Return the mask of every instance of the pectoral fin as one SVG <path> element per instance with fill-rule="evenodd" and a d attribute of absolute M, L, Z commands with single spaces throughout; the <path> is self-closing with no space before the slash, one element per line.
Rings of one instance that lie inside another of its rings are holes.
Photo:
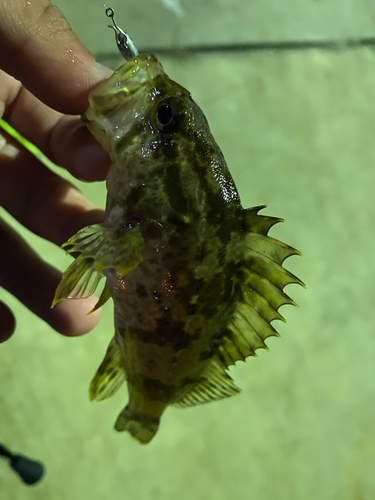
<path fill-rule="evenodd" d="M 107 286 L 104 286 L 104 287 L 98 301 L 95 305 L 93 309 L 88 312 L 87 315 L 90 315 L 101 307 L 111 298 L 111 294 L 110 291 Z"/>
<path fill-rule="evenodd" d="M 68 248 L 67 254 L 80 253 L 76 259 L 64 273 L 56 292 L 52 307 L 62 299 L 75 299 L 88 297 L 94 293 L 102 277 L 105 269 L 115 269 L 117 273 L 122 276 L 134 269 L 143 261 L 143 237 L 139 228 L 122 227 L 118 229 L 109 228 L 101 224 L 96 224 L 82 229 L 64 244 L 62 248 Z M 93 310 L 105 303 L 109 296 L 109 292 L 105 287 L 98 303 Z"/>

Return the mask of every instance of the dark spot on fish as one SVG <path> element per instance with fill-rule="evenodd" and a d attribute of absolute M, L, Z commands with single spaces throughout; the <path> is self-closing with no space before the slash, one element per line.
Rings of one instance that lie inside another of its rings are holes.
<path fill-rule="evenodd" d="M 131 412 L 131 416 L 132 420 L 136 421 L 142 424 L 143 427 L 150 428 L 157 426 L 158 426 L 160 418 L 156 417 L 152 417 L 150 416 L 137 411 L 138 412 Z"/>
<path fill-rule="evenodd" d="M 217 250 L 217 255 L 218 265 L 223 268 L 225 266 L 226 256 L 226 247 L 222 245 L 218 245 Z"/>
<path fill-rule="evenodd" d="M 222 304 L 222 297 L 223 283 L 224 277 L 222 273 L 217 273 L 212 276 L 210 280 L 204 282 L 201 293 L 204 298 L 204 301 L 201 305 L 200 312 L 207 318 L 212 317 L 216 313 L 218 305 Z"/>
<path fill-rule="evenodd" d="M 162 261 L 167 261 L 165 260 L 173 259 L 174 257 L 174 253 L 169 251 L 163 251 L 162 256 Z"/>
<path fill-rule="evenodd" d="M 212 347 L 208 350 L 202 351 L 199 357 L 199 361 L 205 361 L 213 357 L 216 351 L 216 346 L 215 349 Z"/>
<path fill-rule="evenodd" d="M 152 330 L 144 330 L 138 329 L 135 335 L 141 342 L 162 346 L 171 345 L 176 352 L 189 346 L 191 339 L 189 335 L 184 330 L 184 321 L 173 321 L 169 319 L 169 315 L 166 314 L 157 321 L 157 326 Z"/>
<path fill-rule="evenodd" d="M 199 361 L 204 361 L 211 358 L 217 353 L 217 349 L 218 347 L 222 342 L 222 340 L 224 336 L 229 334 L 228 330 L 224 329 L 223 329 L 214 334 L 211 339 L 210 348 L 207 350 L 202 352 L 199 358 Z"/>
<path fill-rule="evenodd" d="M 219 238 L 223 245 L 226 245 L 230 241 L 232 233 L 236 228 L 237 230 L 237 224 L 235 224 L 235 220 L 233 216 L 233 214 L 226 214 L 226 217 L 222 217 L 221 221 L 220 219 L 220 224 L 216 232 L 216 236 Z"/>
<path fill-rule="evenodd" d="M 173 344 L 173 348 L 175 351 L 179 351 L 188 348 L 191 343 L 191 337 L 188 333 L 181 331 Z"/>
<path fill-rule="evenodd" d="M 187 224 L 181 217 L 181 216 L 176 213 L 170 213 L 167 218 L 167 222 L 170 224 L 181 227 L 186 226 Z"/>
<path fill-rule="evenodd" d="M 116 153 L 120 154 L 125 150 L 123 149 L 128 149 L 138 141 L 142 134 L 144 127 L 142 123 L 136 122 L 130 131 L 116 139 L 114 146 Z"/>
<path fill-rule="evenodd" d="M 246 259 L 246 266 L 251 269 L 254 267 L 255 269 L 257 268 L 256 264 L 256 260 L 252 257 L 250 257 Z"/>
<path fill-rule="evenodd" d="M 203 377 L 196 378 L 192 377 L 184 377 L 180 382 L 180 387 L 184 387 L 188 385 L 195 385 L 205 380 Z"/>
<path fill-rule="evenodd" d="M 164 173 L 165 167 L 164 165 L 160 165 L 160 166 L 155 167 L 152 172 L 153 176 L 158 177 L 162 177 Z"/>
<path fill-rule="evenodd" d="M 206 191 L 207 201 L 207 206 L 208 208 L 206 216 L 208 221 L 215 225 L 221 225 L 223 221 L 222 220 L 226 212 L 223 209 L 223 197 L 221 192 L 214 192 L 212 188 L 209 186 Z"/>
<path fill-rule="evenodd" d="M 198 182 L 202 190 L 207 191 L 209 188 L 207 180 L 207 170 L 206 166 L 201 164 L 201 159 L 200 157 L 196 155 L 194 150 L 190 149 L 188 156 L 190 156 L 190 162 L 194 171 L 195 171 L 198 177 Z"/>
<path fill-rule="evenodd" d="M 198 279 L 194 279 L 192 283 L 192 288 L 194 292 L 194 294 L 200 294 L 204 285 L 205 282 L 204 282 L 203 278 L 196 278 Z"/>
<path fill-rule="evenodd" d="M 202 330 L 203 329 L 199 328 L 191 335 L 191 339 L 193 340 L 197 340 L 201 337 L 202 333 Z"/>
<path fill-rule="evenodd" d="M 174 210 L 179 214 L 188 214 L 188 201 L 186 197 L 184 192 L 180 175 L 180 166 L 176 163 L 171 163 L 166 167 L 164 179 L 165 189 L 169 202 L 173 210 Z"/>
<path fill-rule="evenodd" d="M 214 340 L 218 340 L 221 341 L 224 336 L 228 336 L 230 334 L 229 330 L 225 329 L 222 329 L 212 336 L 213 341 Z"/>
<path fill-rule="evenodd" d="M 245 278 L 245 274 L 241 267 L 241 263 L 238 263 L 237 266 L 238 266 L 236 272 L 236 283 L 245 283 L 246 279 Z M 237 285 L 236 287 L 236 293 L 237 291 Z"/>
<path fill-rule="evenodd" d="M 145 186 L 141 184 L 133 187 L 129 192 L 126 197 L 126 201 L 127 205 L 131 206 L 136 204 L 138 202 L 141 195 L 145 188 Z"/>
<path fill-rule="evenodd" d="M 169 162 L 173 162 L 177 160 L 179 156 L 179 150 L 178 145 L 173 141 L 169 140 L 168 141 L 166 136 L 163 146 L 163 155 L 165 159 Z"/>
<path fill-rule="evenodd" d="M 156 401 L 169 402 L 173 396 L 176 390 L 176 386 L 172 384 L 165 384 L 159 380 L 154 378 L 144 377 L 140 374 L 137 374 L 133 379 L 133 384 L 138 387 L 147 395 L 148 399 Z"/>
<path fill-rule="evenodd" d="M 187 305 L 185 309 L 186 309 L 186 313 L 189 315 L 195 314 L 195 313 L 197 310 L 197 304 L 190 304 L 192 303 L 188 304 Z"/>
<path fill-rule="evenodd" d="M 146 225 L 144 232 L 148 239 L 153 240 L 159 239 L 163 236 L 164 232 L 164 228 L 160 225 L 156 223 L 152 222 L 151 222 Z"/>
<path fill-rule="evenodd" d="M 99 367 L 97 371 L 97 373 L 101 375 L 102 374 L 106 372 L 107 368 L 107 364 L 102 363 Z"/>
<path fill-rule="evenodd" d="M 205 242 L 207 241 L 203 242 L 197 250 L 195 255 L 193 259 L 199 262 L 203 261 L 206 256 L 207 242 Z"/>
<path fill-rule="evenodd" d="M 139 283 L 137 283 L 136 290 L 136 294 L 138 298 L 143 298 L 147 296 L 148 295 L 145 286 Z"/>

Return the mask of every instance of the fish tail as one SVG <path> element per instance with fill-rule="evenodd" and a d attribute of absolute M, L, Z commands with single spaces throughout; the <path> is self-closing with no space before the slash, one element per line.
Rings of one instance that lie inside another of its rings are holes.
<path fill-rule="evenodd" d="M 115 425 L 115 429 L 120 432 L 126 430 L 137 440 L 142 444 L 146 444 L 152 440 L 158 429 L 160 421 L 160 417 L 153 417 L 131 410 L 127 405 L 120 414 Z"/>

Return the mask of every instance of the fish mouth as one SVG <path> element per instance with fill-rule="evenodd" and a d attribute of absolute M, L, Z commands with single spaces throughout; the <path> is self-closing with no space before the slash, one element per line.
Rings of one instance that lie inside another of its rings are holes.
<path fill-rule="evenodd" d="M 92 113 L 96 116 L 104 116 L 131 99 L 136 94 L 145 90 L 153 79 L 162 74 L 165 74 L 163 69 L 156 57 L 151 55 L 141 54 L 127 61 L 106 80 L 90 93 L 89 98 L 89 108 L 84 115 L 88 121 L 93 121 Z"/>
<path fill-rule="evenodd" d="M 165 74 L 161 65 L 154 56 L 141 54 L 127 61 L 105 81 L 89 94 L 89 108 L 82 116 L 82 120 L 86 123 L 90 131 L 106 151 L 110 152 L 112 141 L 129 130 L 138 116 L 142 115 L 144 103 L 146 102 L 152 83 L 157 76 Z"/>

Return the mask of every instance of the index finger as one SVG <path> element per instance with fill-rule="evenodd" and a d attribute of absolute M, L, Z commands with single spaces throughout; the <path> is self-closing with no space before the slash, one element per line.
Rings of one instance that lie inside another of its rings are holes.
<path fill-rule="evenodd" d="M 47 0 L 0 0 L 0 68 L 21 82 L 33 94 L 50 107 L 67 114 L 81 114 L 86 110 L 88 94 L 99 82 L 108 76 L 95 61 L 93 56 L 81 43 L 72 30 L 61 11 Z"/>

